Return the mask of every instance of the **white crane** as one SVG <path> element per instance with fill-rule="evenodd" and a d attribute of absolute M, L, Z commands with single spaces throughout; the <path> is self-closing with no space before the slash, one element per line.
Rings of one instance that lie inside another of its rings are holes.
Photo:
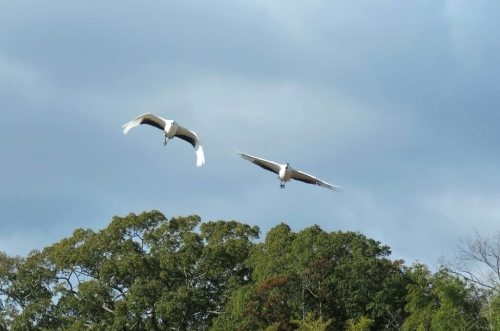
<path fill-rule="evenodd" d="M 289 166 L 289 163 L 284 164 L 280 164 L 244 153 L 239 152 L 234 155 L 239 156 L 267 170 L 278 174 L 278 178 L 281 181 L 280 188 L 285 188 L 285 183 L 291 179 L 301 181 L 309 184 L 318 185 L 323 187 L 328 188 L 334 191 L 339 192 L 341 187 L 330 184 L 310 175 L 300 171 L 296 170 Z"/>
<path fill-rule="evenodd" d="M 148 124 L 164 131 L 165 139 L 163 146 L 172 138 L 177 137 L 190 143 L 194 148 L 196 153 L 197 159 L 196 165 L 199 167 L 205 163 L 205 160 L 202 145 L 196 133 L 178 125 L 174 120 L 166 120 L 160 117 L 150 113 L 146 113 L 134 119 L 123 126 L 123 133 L 126 134 L 133 127 L 143 124 Z"/>

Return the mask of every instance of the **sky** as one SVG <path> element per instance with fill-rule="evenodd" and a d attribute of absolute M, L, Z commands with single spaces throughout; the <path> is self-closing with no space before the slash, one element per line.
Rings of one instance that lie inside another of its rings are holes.
<path fill-rule="evenodd" d="M 233 220 L 260 227 L 262 235 L 283 221 L 295 232 L 316 224 L 326 231 L 357 231 L 392 248 L 391 259 L 404 259 L 408 265 L 420 262 L 436 267 L 439 257 L 451 258 L 463 238 L 473 237 L 475 230 L 487 237 L 499 231 L 500 215 L 500 3 L 492 0 L 352 1 L 239 1 L 81 1 L 0 1 L 0 107 L 3 122 L 0 131 L 0 251 L 23 256 L 70 236 L 75 228 L 103 229 L 113 217 L 157 209 L 168 218 L 196 214 L 204 221 Z M 145 124 L 123 134 L 122 125 L 147 111 L 174 121 L 198 134 L 204 148 L 206 164 L 197 169 L 194 148 L 178 138 L 163 146 L 163 132 Z M 294 180 L 281 190 L 277 176 L 233 155 L 235 147 L 246 153 L 291 166 L 342 188 L 341 194 Z"/>

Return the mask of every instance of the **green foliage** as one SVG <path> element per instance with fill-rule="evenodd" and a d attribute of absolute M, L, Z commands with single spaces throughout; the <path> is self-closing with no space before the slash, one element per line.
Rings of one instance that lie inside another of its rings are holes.
<path fill-rule="evenodd" d="M 289 291 L 295 287 L 291 284 L 297 281 L 291 275 L 279 276 L 270 278 L 264 281 L 256 290 L 253 296 L 247 305 L 246 311 L 254 316 L 254 322 L 261 328 L 272 326 L 277 330 L 288 330 L 292 328 L 291 324 L 291 319 L 293 315 L 293 294 Z"/>
<path fill-rule="evenodd" d="M 250 270 L 244 264 L 252 245 L 251 240 L 258 238 L 259 229 L 235 222 L 218 221 L 201 224 L 200 233 L 194 230 L 201 223 L 198 216 L 179 217 L 168 220 L 157 210 L 138 215 L 130 214 L 125 217 L 114 217 L 108 227 L 97 232 L 87 229 L 76 229 L 72 236 L 48 247 L 42 252 L 34 252 L 25 259 L 0 254 L 0 296 L 6 297 L 0 306 L 0 327 L 9 330 L 80 330 L 86 328 L 102 330 L 149 330 L 172 329 L 178 330 L 203 329 L 210 326 L 214 317 L 222 313 L 230 297 L 230 289 L 250 282 Z"/>
<path fill-rule="evenodd" d="M 486 321 L 481 315 L 482 302 L 477 291 L 472 285 L 468 286 L 461 280 L 458 277 L 448 274 L 444 269 L 432 275 L 425 265 L 418 264 L 412 267 L 409 273 L 412 279 L 412 283 L 408 285 L 408 302 L 406 309 L 410 314 L 404 324 L 404 330 L 415 330 L 419 331 L 430 330 L 486 330 L 487 325 Z"/>
<path fill-rule="evenodd" d="M 388 325 L 400 326 L 405 316 L 404 308 L 406 291 L 407 278 L 401 261 L 391 261 L 386 258 L 390 253 L 389 248 L 358 233 L 352 232 L 337 232 L 327 233 L 317 226 L 313 226 L 296 233 L 292 232 L 289 226 L 282 223 L 270 230 L 267 234 L 264 242 L 256 245 L 250 250 L 249 265 L 253 269 L 252 278 L 256 285 L 245 306 L 241 302 L 227 309 L 226 316 L 217 319 L 230 320 L 233 316 L 236 321 L 243 314 L 242 309 L 249 314 L 244 324 L 232 324 L 245 330 L 272 328 L 279 330 L 293 329 L 298 326 L 291 321 L 303 320 L 308 316 L 320 323 L 329 322 L 325 330 L 341 330 L 349 319 L 359 321 L 364 315 L 373 320 L 375 328 L 380 330 Z"/>
<path fill-rule="evenodd" d="M 491 330 L 496 331 L 500 331 L 500 296 L 498 292 L 494 292 L 494 293 L 489 299 L 489 303 L 488 307 L 485 312 L 485 317 L 486 317 L 491 328 Z"/>
<path fill-rule="evenodd" d="M 292 323 L 297 327 L 296 331 L 326 331 L 328 326 L 331 324 L 332 320 L 328 320 L 325 322 L 323 322 L 319 320 L 314 320 L 312 314 L 307 314 L 303 320 L 293 320 Z"/>
<path fill-rule="evenodd" d="M 53 327 L 58 324 L 58 318 L 53 316 L 54 305 L 51 300 L 52 296 L 50 285 L 54 277 L 54 273 L 49 269 L 47 264 L 42 255 L 39 251 L 33 251 L 25 258 L 17 257 L 9 257 L 4 253 L 0 253 L 0 296 L 6 297 L 0 307 L 0 329 L 13 330 L 23 330 L 27 328 L 31 330 L 41 330 Z"/>
<path fill-rule="evenodd" d="M 252 298 L 255 289 L 255 285 L 245 285 L 238 288 L 233 288 L 230 292 L 230 298 L 225 307 L 224 313 L 219 315 L 214 321 L 211 330 L 223 331 L 246 330 L 255 330 L 257 327 L 254 322 L 252 316 L 245 311 L 248 303 Z"/>
<path fill-rule="evenodd" d="M 357 322 L 353 321 L 355 320 L 349 319 L 347 322 L 347 327 L 346 331 L 369 331 L 371 326 L 374 324 L 374 320 L 366 317 L 362 316 L 360 320 Z"/>
<path fill-rule="evenodd" d="M 433 275 L 423 264 L 407 268 L 402 261 L 391 261 L 389 248 L 356 232 L 326 232 L 316 225 L 294 232 L 284 222 L 268 231 L 263 242 L 256 244 L 252 241 L 259 238 L 259 228 L 232 221 L 218 221 L 203 223 L 197 215 L 168 219 L 158 211 L 114 217 L 108 227 L 96 232 L 89 229 L 76 229 L 71 236 L 40 251 L 33 251 L 26 257 L 10 257 L 0 251 L 0 331 L 86 330 L 215 330 L 219 331 L 280 330 L 318 331 L 465 330 L 500 330 L 500 300 L 498 296 L 486 296 L 474 286 L 441 270 Z"/>

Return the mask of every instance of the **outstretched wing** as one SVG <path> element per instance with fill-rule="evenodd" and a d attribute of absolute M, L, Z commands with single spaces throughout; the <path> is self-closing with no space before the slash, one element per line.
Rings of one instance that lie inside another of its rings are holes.
<path fill-rule="evenodd" d="M 265 169 L 274 173 L 279 174 L 281 167 L 280 165 L 274 162 L 270 161 L 264 159 L 249 155 L 249 154 L 239 152 L 239 153 L 234 154 L 241 157 L 243 157 L 242 158 L 251 162 Z"/>
<path fill-rule="evenodd" d="M 147 124 L 155 127 L 161 130 L 164 130 L 165 126 L 166 126 L 167 122 L 166 120 L 160 117 L 150 113 L 146 113 L 146 114 L 141 115 L 124 125 L 123 126 L 124 129 L 123 132 L 125 134 L 132 128 L 139 125 L 143 124 Z"/>
<path fill-rule="evenodd" d="M 334 190 L 332 191 L 340 192 L 340 187 L 338 186 L 333 185 L 323 181 L 315 177 L 300 171 L 292 169 L 291 178 L 295 180 L 301 181 L 306 183 L 321 186 L 327 188 Z"/>
<path fill-rule="evenodd" d="M 197 157 L 197 164 L 196 164 L 198 167 L 205 163 L 205 160 L 202 146 L 200 141 L 196 133 L 185 128 L 181 126 L 178 126 L 176 132 L 175 137 L 177 137 L 188 142 L 189 143 L 195 148 L 195 150 Z"/>

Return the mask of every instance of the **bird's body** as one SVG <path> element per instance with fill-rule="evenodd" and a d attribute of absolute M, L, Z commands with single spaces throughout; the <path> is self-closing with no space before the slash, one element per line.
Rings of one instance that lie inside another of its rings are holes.
<path fill-rule="evenodd" d="M 289 166 L 289 163 L 284 164 L 280 164 L 244 153 L 239 152 L 235 154 L 269 171 L 276 173 L 281 182 L 280 188 L 284 188 L 286 183 L 292 179 L 304 182 L 310 184 L 316 185 L 331 189 L 338 192 L 339 192 L 341 187 L 330 184 L 319 179 L 315 177 L 305 173 L 297 170 Z"/>
<path fill-rule="evenodd" d="M 166 145 L 169 140 L 177 137 L 190 143 L 195 149 L 197 157 L 197 165 L 198 167 L 204 164 L 205 162 L 203 150 L 201 143 L 196 133 L 185 128 L 179 125 L 173 120 L 166 120 L 160 117 L 150 113 L 146 113 L 134 119 L 123 126 L 125 135 L 133 127 L 143 124 L 147 124 L 155 127 L 163 131 L 165 138 L 164 145 Z"/>

